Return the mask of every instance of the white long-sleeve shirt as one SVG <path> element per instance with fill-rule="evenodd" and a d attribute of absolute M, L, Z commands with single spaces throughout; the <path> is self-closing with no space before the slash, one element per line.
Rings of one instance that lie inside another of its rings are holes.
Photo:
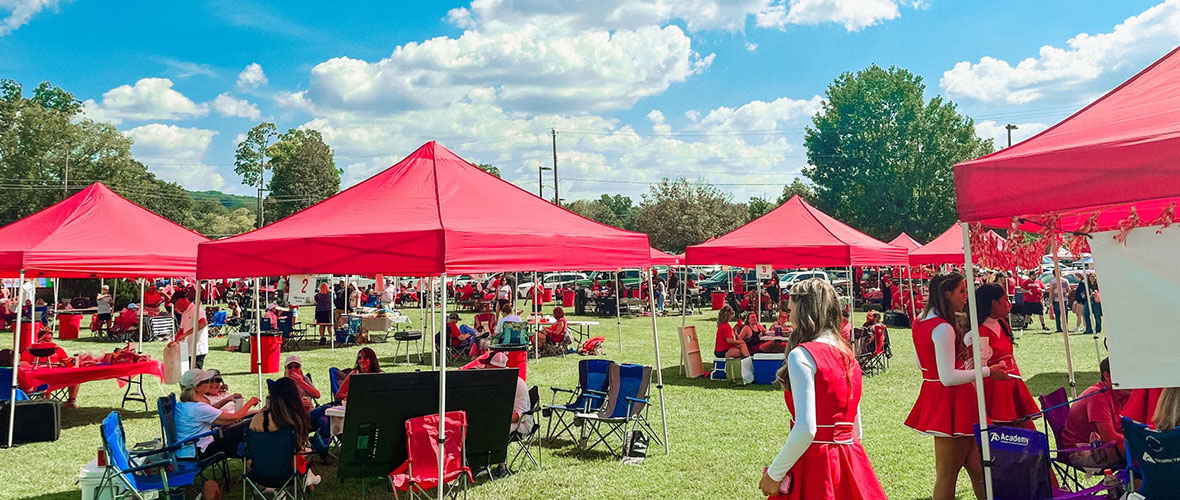
<path fill-rule="evenodd" d="M 768 468 L 767 473 L 774 480 L 781 481 L 812 443 L 817 433 L 815 375 L 817 371 L 815 360 L 805 348 L 796 347 L 787 356 L 786 362 L 789 376 L 794 407 L 794 424 L 785 443 L 774 460 Z M 853 432 L 856 439 L 860 439 L 862 433 L 860 409 L 858 404 Z M 836 345 L 831 336 L 820 338 L 816 341 Z"/>
<path fill-rule="evenodd" d="M 955 386 L 974 382 L 974 371 L 969 369 L 956 369 L 956 335 L 950 323 L 944 323 L 935 327 L 932 333 L 932 340 L 935 350 L 935 360 L 940 382 L 945 386 Z M 990 369 L 986 365 L 982 369 L 984 379 L 990 375 Z M 932 310 L 923 320 L 928 320 L 937 317 Z"/>

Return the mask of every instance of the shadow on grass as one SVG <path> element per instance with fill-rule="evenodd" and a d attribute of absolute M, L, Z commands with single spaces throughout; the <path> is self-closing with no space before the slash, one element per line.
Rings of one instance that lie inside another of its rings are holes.
<path fill-rule="evenodd" d="M 714 380 L 706 378 L 688 378 L 680 372 L 680 365 L 666 366 L 662 370 L 664 385 L 670 385 L 692 387 L 698 387 L 708 389 L 722 389 L 748 391 L 769 392 L 781 392 L 781 390 L 776 388 L 772 385 L 755 384 L 741 385 L 733 384 L 726 380 Z"/>
<path fill-rule="evenodd" d="M 83 427 L 97 425 L 108 415 L 113 411 L 119 412 L 123 421 L 159 418 L 155 410 L 146 411 L 142 410 L 113 408 L 82 407 L 75 409 L 62 409 L 61 422 L 62 430 L 78 427 Z"/>
<path fill-rule="evenodd" d="M 1026 380 L 1026 384 L 1033 395 L 1038 395 L 1047 394 L 1063 387 L 1067 388 L 1068 393 L 1069 382 L 1068 373 L 1064 372 L 1050 372 L 1038 374 Z M 1086 372 L 1075 372 L 1075 379 L 1079 394 L 1087 387 L 1091 385 L 1097 381 L 1100 373 L 1096 372 L 1084 371 Z"/>

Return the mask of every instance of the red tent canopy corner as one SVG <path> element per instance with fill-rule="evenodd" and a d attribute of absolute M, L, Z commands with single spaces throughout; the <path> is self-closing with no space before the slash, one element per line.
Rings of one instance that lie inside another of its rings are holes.
<path fill-rule="evenodd" d="M 887 244 L 894 246 L 903 248 L 910 252 L 923 246 L 906 233 L 902 232 Z"/>

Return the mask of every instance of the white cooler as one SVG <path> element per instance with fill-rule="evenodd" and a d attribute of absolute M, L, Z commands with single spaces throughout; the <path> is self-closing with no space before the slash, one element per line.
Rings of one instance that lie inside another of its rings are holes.
<path fill-rule="evenodd" d="M 102 491 L 98 491 L 101 482 L 106 468 L 97 465 L 97 458 L 93 458 L 87 465 L 80 469 L 78 476 L 78 483 L 81 490 L 81 500 L 109 500 L 113 498 L 111 491 L 113 489 L 122 490 L 122 483 L 116 478 Z M 157 498 L 157 492 L 149 492 L 144 494 L 144 498 L 149 500 Z"/>

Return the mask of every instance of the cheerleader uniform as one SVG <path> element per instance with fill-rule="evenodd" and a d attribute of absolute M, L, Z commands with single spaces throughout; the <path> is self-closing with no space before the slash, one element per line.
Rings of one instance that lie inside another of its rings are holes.
<path fill-rule="evenodd" d="M 1023 380 L 1010 377 L 999 381 L 987 377 L 984 381 L 985 398 L 989 418 L 995 422 L 1011 422 L 1027 415 L 1039 413 L 1040 409 Z M 981 358 L 986 367 L 1004 361 L 1011 372 L 1019 376 L 1019 371 L 1013 355 L 1013 344 L 1002 330 L 1007 327 L 994 318 L 987 318 L 981 326 L 980 330 L 981 340 L 984 344 L 981 349 Z M 970 346 L 970 336 L 966 339 Z"/>
<path fill-rule="evenodd" d="M 956 359 L 954 345 L 955 337 L 950 323 L 932 313 L 917 323 L 913 331 L 913 339 L 922 375 L 922 382 L 919 394 L 914 406 L 904 424 L 919 432 L 940 437 L 965 437 L 974 435 L 973 427 L 979 420 L 977 398 L 974 388 L 974 371 L 966 368 L 966 364 Z M 949 340 L 943 335 L 935 340 L 934 333 L 936 327 L 944 325 L 951 331 Z M 936 345 L 943 350 L 941 371 Z M 990 370 L 985 366 L 982 371 L 985 378 L 990 375 Z"/>
<path fill-rule="evenodd" d="M 861 395 L 861 370 L 852 356 L 837 346 L 822 342 L 807 342 L 799 345 L 788 357 L 788 362 L 800 355 L 813 366 L 814 374 L 807 368 L 790 372 L 792 389 L 806 384 L 802 390 L 813 392 L 815 401 L 814 416 L 800 415 L 794 406 L 793 391 L 785 391 L 785 400 L 789 411 L 803 419 L 815 418 L 816 430 L 814 438 L 793 462 L 791 457 L 799 453 L 797 447 L 800 442 L 789 439 L 766 473 L 772 478 L 780 480 L 785 475 L 791 475 L 791 485 L 788 493 L 770 496 L 772 500 L 873 500 L 886 498 L 858 436 L 859 431 L 858 412 Z"/>
<path fill-rule="evenodd" d="M 1126 417 L 1138 422 L 1147 424 L 1150 428 L 1155 428 L 1155 424 L 1153 418 L 1162 389 L 1156 388 L 1148 389 L 1133 389 L 1130 394 L 1121 412 L 1121 416 Z"/>

